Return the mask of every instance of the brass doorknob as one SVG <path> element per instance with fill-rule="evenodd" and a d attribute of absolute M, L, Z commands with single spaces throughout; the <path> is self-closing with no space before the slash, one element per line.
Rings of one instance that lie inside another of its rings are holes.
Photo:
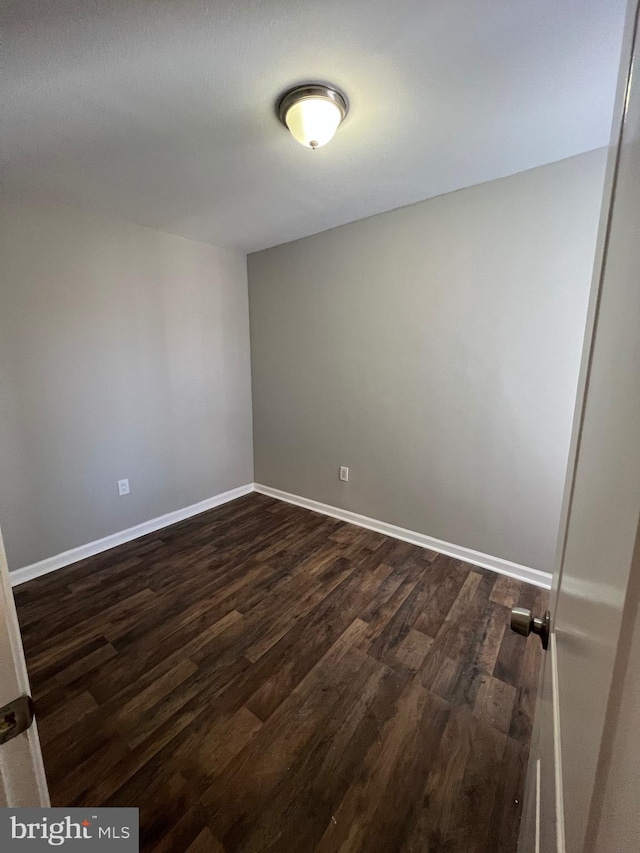
<path fill-rule="evenodd" d="M 546 611 L 543 618 L 533 617 L 531 610 L 517 607 L 512 609 L 511 614 L 511 629 L 515 632 L 523 636 L 528 637 L 530 633 L 534 633 L 540 636 L 543 648 L 547 651 L 549 639 L 551 618 L 550 611 Z"/>

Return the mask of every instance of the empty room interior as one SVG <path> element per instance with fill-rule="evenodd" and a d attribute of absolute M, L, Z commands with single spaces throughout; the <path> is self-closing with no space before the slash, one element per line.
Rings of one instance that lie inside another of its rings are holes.
<path fill-rule="evenodd" d="M 588 472 L 593 399 L 634 391 L 599 379 L 599 364 L 624 377 L 632 370 L 623 310 L 615 334 L 601 332 L 616 296 L 627 186 L 624 128 L 632 126 L 635 4 L 624 2 L 6 1 L 1 12 L 4 63 L 0 200 L 0 519 L 7 621 L 14 599 L 36 724 L 17 736 L 39 775 L 39 795 L 21 805 L 58 808 L 138 808 L 140 850 L 158 853 L 571 853 L 638 850 L 610 841 L 636 586 L 629 568 L 618 597 L 597 574 L 580 585 L 574 553 L 595 553 L 582 492 L 618 508 L 615 542 L 626 542 L 636 464 L 628 461 L 624 499 Z M 577 640 L 579 588 L 628 615 L 609 656 L 597 736 L 571 712 L 573 680 L 591 670 Z"/>

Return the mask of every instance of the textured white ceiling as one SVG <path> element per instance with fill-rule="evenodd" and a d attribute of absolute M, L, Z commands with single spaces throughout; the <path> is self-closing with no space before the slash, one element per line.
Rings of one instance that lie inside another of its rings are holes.
<path fill-rule="evenodd" d="M 253 250 L 284 242 L 379 212 L 607 145 L 626 0 L 255 0 L 4 0 L 1 13 L 4 32 L 2 151 L 5 185 L 10 195 L 54 198 L 207 242 Z M 335 83 L 348 93 L 352 111 L 331 144 L 315 152 L 300 147 L 276 120 L 275 97 L 293 83 L 318 79 Z"/>

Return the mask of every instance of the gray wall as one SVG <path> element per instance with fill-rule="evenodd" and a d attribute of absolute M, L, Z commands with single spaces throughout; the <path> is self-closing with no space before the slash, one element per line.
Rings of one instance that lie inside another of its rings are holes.
<path fill-rule="evenodd" d="M 249 256 L 255 471 L 256 482 L 360 513 L 541 570 L 552 569 L 607 153 L 601 150 L 394 211 Z M 338 466 L 350 466 L 350 483 L 338 481 Z"/>
<path fill-rule="evenodd" d="M 245 256 L 145 228 L 68 208 L 3 205 L 1 210 L 0 281 L 0 521 L 12 570 L 253 481 L 249 338 Z M 128 476 L 132 494 L 119 498 L 116 481 Z"/>

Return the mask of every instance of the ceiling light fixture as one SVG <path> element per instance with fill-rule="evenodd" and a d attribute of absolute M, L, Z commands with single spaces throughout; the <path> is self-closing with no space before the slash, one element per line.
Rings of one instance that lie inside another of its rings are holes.
<path fill-rule="evenodd" d="M 287 92 L 280 101 L 278 108 L 278 114 L 281 121 L 290 131 L 294 137 L 300 144 L 313 149 L 323 146 L 333 138 L 337 129 L 348 113 L 348 104 L 345 96 L 336 88 L 322 84 L 304 84 L 296 87 Z"/>

